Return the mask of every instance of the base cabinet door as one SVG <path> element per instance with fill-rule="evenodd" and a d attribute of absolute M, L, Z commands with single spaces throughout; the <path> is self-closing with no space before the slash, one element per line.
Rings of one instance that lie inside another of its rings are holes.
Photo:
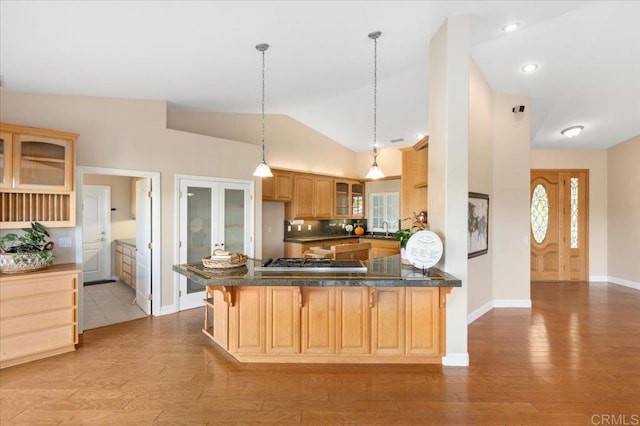
<path fill-rule="evenodd" d="M 403 355 L 405 352 L 405 313 L 406 309 L 405 296 L 405 288 L 381 287 L 377 287 L 373 296 L 373 306 L 371 312 L 372 317 L 371 322 L 372 324 L 371 329 L 372 345 L 371 352 L 375 355 Z"/>
<path fill-rule="evenodd" d="M 312 287 L 304 287 L 302 290 L 302 305 L 301 316 L 302 320 L 301 339 L 301 352 L 305 354 L 335 354 L 335 293 L 334 288 Z"/>
<path fill-rule="evenodd" d="M 407 319 L 406 330 L 406 354 L 423 355 L 436 355 L 440 353 L 440 330 L 439 288 L 406 288 L 406 315 Z"/>
<path fill-rule="evenodd" d="M 343 354 L 366 354 L 370 353 L 370 307 L 369 296 L 372 289 L 365 287 L 342 287 L 336 289 L 336 353 Z"/>
<path fill-rule="evenodd" d="M 264 333 L 266 321 L 265 314 L 265 307 L 266 287 L 240 287 L 235 290 L 235 305 L 229 308 L 229 345 L 231 353 L 244 354 L 258 354 L 265 353 L 265 333 Z"/>
<path fill-rule="evenodd" d="M 300 353 L 300 314 L 301 296 L 299 287 L 267 287 L 266 302 L 266 318 L 267 322 L 266 337 L 266 352 L 274 354 L 295 354 Z"/>

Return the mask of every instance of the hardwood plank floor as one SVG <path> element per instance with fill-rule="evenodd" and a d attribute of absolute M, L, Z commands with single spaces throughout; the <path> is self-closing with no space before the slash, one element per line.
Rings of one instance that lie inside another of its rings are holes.
<path fill-rule="evenodd" d="M 87 331 L 77 352 L 0 370 L 0 421 L 1 425 L 96 424 L 317 424 L 410 424 L 475 425 L 550 424 L 571 425 L 640 424 L 640 291 L 603 283 L 533 283 L 532 288 L 533 309 L 494 309 L 469 326 L 470 367 L 367 365 L 241 365 L 216 349 L 201 332 L 203 312 L 201 308 L 161 317 L 143 319 Z"/>

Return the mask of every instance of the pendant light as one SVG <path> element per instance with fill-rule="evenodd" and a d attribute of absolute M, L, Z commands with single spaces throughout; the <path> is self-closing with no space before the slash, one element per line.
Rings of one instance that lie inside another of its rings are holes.
<path fill-rule="evenodd" d="M 256 44 L 256 49 L 262 53 L 262 116 L 262 131 L 261 136 L 262 158 L 261 162 L 258 165 L 253 174 L 253 176 L 260 177 L 272 177 L 273 175 L 270 168 L 267 164 L 265 160 L 265 114 L 264 110 L 265 100 L 265 51 L 269 48 L 269 44 Z"/>
<path fill-rule="evenodd" d="M 377 134 L 376 135 L 377 115 L 377 39 L 381 36 L 381 32 L 377 31 L 368 34 L 368 37 L 374 41 L 374 75 L 373 120 L 373 145 L 372 154 L 374 159 L 371 167 L 366 176 L 367 179 L 376 179 L 383 178 L 384 174 L 377 163 L 377 157 L 379 154 L 379 147 L 376 140 Z"/>

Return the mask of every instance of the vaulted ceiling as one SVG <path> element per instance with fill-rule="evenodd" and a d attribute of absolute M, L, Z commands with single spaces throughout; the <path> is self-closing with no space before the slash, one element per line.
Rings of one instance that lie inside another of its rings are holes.
<path fill-rule="evenodd" d="M 531 97 L 531 148 L 603 149 L 640 134 L 640 9 L 639 1 L 241 1 L 5 1 L 0 2 L 0 73 L 2 91 L 167 100 L 170 108 L 220 112 L 259 113 L 261 106 L 261 56 L 254 46 L 259 43 L 271 44 L 266 54 L 266 112 L 289 115 L 355 151 L 370 150 L 373 136 L 373 42 L 366 36 L 372 31 L 382 31 L 378 44 L 377 134 L 382 146 L 410 145 L 429 132 L 427 92 L 429 40 L 449 15 L 469 14 L 471 18 L 471 54 L 494 91 Z M 571 139 L 560 135 L 560 130 L 573 125 L 584 125 L 583 134 Z M 537 71 L 527 75 L 520 70 L 527 61 L 539 64 Z M 513 21 L 521 24 L 516 31 L 505 33 L 500 29 Z"/>

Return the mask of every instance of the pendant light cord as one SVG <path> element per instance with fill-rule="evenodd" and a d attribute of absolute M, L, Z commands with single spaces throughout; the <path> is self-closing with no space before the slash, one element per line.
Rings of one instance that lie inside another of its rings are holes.
<path fill-rule="evenodd" d="M 376 131 L 377 127 L 377 36 L 374 40 L 374 100 L 374 106 L 373 123 L 374 127 L 373 132 L 373 140 L 374 156 L 377 156 L 377 135 Z"/>
<path fill-rule="evenodd" d="M 261 137 L 262 151 L 262 157 L 263 163 L 265 160 L 265 102 L 265 50 L 262 50 L 262 102 L 261 106 L 262 110 L 262 133 Z"/>

